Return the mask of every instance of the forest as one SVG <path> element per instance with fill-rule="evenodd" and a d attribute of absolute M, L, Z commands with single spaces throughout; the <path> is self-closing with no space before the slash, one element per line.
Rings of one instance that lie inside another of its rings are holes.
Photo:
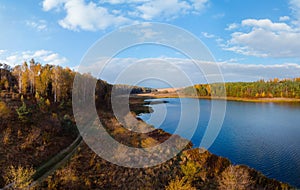
<path fill-rule="evenodd" d="M 47 64 L 43 66 L 41 63 L 37 62 L 32 58 L 29 63 L 25 62 L 21 65 L 18 65 L 12 68 L 8 65 L 4 63 L 0 63 L 0 91 L 4 94 L 21 95 L 25 97 L 40 97 L 52 102 L 60 102 L 70 100 L 71 98 L 73 86 L 73 82 L 76 75 L 77 74 L 78 79 L 86 79 L 97 80 L 91 74 L 87 73 L 81 74 L 72 70 L 68 67 L 64 68 L 60 66 L 55 66 Z M 113 86 L 118 94 L 132 93 L 131 94 L 143 93 L 155 91 L 155 89 L 150 88 L 126 85 L 119 84 Z M 99 79 L 98 83 L 103 83 L 108 89 L 113 87 L 106 82 Z M 84 90 L 88 87 L 83 84 L 81 89 L 76 90 Z M 99 84 L 96 87 L 96 95 L 97 93 L 97 88 L 99 88 Z M 107 91 L 108 93 L 111 89 Z"/>
<path fill-rule="evenodd" d="M 8 65 L 4 63 L 0 64 L 0 90 L 4 92 L 8 93 L 12 92 L 20 94 L 26 97 L 29 96 L 34 96 L 36 95 L 47 98 L 55 102 L 59 102 L 70 98 L 74 78 L 76 73 L 68 68 L 63 68 L 59 66 L 46 65 L 42 66 L 42 64 L 34 61 L 32 58 L 29 63 L 25 62 L 21 65 L 16 66 L 12 68 Z"/>
<path fill-rule="evenodd" d="M 226 97 L 249 98 L 300 98 L 300 78 L 288 79 L 281 79 L 276 78 L 267 81 L 261 80 L 254 82 L 226 82 L 224 86 L 222 83 L 206 84 L 199 84 L 192 86 L 184 88 L 181 92 L 187 95 L 193 95 L 196 90 L 195 96 L 218 96 L 222 95 L 226 93 Z"/>

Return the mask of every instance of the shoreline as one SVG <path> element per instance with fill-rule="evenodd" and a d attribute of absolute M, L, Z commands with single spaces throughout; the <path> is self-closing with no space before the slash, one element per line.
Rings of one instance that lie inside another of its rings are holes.
<path fill-rule="evenodd" d="M 189 141 L 188 146 L 181 152 L 193 152 L 193 157 L 197 157 L 196 161 L 197 160 L 202 157 L 206 154 L 207 154 L 211 155 L 216 157 L 214 158 L 220 159 L 224 161 L 228 161 L 229 165 L 237 167 L 242 167 L 251 172 L 254 178 L 255 178 L 256 184 L 260 184 L 261 186 L 264 182 L 266 184 L 265 185 L 269 183 L 279 183 L 281 187 L 285 187 L 287 189 L 296 189 L 295 187 L 286 182 L 280 181 L 277 179 L 269 177 L 265 174 L 258 170 L 248 165 L 242 164 L 236 164 L 232 163 L 230 159 L 226 157 L 225 157 L 215 154 L 204 148 L 195 147 L 195 146 L 191 140 L 186 139 L 180 135 L 175 135 L 177 136 L 181 139 L 185 139 L 185 140 Z M 148 108 L 147 104 L 146 99 L 155 98 L 161 98 L 163 97 L 161 96 L 154 96 L 151 94 L 134 94 L 136 95 L 131 95 L 130 99 L 135 101 L 135 104 L 139 104 L 144 107 Z M 154 128 L 157 130 L 161 131 L 163 137 L 169 137 L 174 134 L 169 133 L 164 130 L 159 128 Z M 209 97 L 200 97 L 202 98 L 194 97 L 188 97 L 184 96 L 179 98 L 191 98 L 206 99 L 212 99 Z M 176 96 L 171 96 L 173 97 L 168 96 L 162 98 L 178 98 L 180 97 L 178 95 Z M 239 101 L 235 99 L 231 100 L 228 101 Z M 143 120 L 140 121 L 146 124 L 148 124 Z M 262 184 L 260 182 L 264 181 Z M 162 94 L 165 95 L 167 94 Z M 300 103 L 300 98 L 299 101 Z"/>
<path fill-rule="evenodd" d="M 134 97 L 147 98 L 155 98 L 153 99 L 160 98 L 187 98 L 202 99 L 219 100 L 234 101 L 245 102 L 264 103 L 300 103 L 300 99 L 292 98 L 248 98 L 227 97 L 221 97 L 201 96 L 191 96 L 182 94 L 172 93 L 156 93 L 158 94 L 152 93 L 149 93 L 145 94 L 138 94 L 130 95 Z"/>

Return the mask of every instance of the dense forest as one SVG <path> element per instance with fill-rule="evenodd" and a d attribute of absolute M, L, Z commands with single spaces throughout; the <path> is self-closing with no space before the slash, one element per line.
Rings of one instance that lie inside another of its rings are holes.
<path fill-rule="evenodd" d="M 224 84 L 226 85 L 216 83 L 214 84 L 198 84 L 190 87 L 184 88 L 181 92 L 187 95 L 193 95 L 196 89 L 196 96 L 209 96 L 213 95 L 218 96 L 222 95 L 226 93 L 226 97 L 249 98 L 300 98 L 300 78 L 289 79 L 285 79 L 281 80 L 277 78 L 267 81 L 261 80 L 254 82 L 229 82 Z"/>

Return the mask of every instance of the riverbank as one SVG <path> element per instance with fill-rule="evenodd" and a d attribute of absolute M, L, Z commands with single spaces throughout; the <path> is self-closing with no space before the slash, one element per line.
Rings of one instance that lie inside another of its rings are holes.
<path fill-rule="evenodd" d="M 55 188 L 60 188 L 64 189 L 68 188 L 83 189 L 167 189 L 173 185 L 178 189 L 182 188 L 187 189 L 223 189 L 232 183 L 244 189 L 293 189 L 290 185 L 268 178 L 259 172 L 246 166 L 234 165 L 227 159 L 213 154 L 206 150 L 197 148 L 193 148 L 191 143 L 175 134 L 177 141 L 174 145 L 184 142 L 188 145 L 175 156 L 165 162 L 152 167 L 142 168 L 129 168 L 110 163 L 96 154 L 84 143 L 79 149 L 77 154 L 73 156 L 70 160 L 64 167 L 59 169 L 40 185 L 40 189 Z M 126 120 L 125 124 L 121 125 L 110 110 L 105 110 L 99 109 L 98 111 L 101 122 L 109 134 L 117 141 L 125 145 L 136 148 L 150 148 L 167 141 L 172 135 L 160 129 L 155 129 L 147 124 L 141 120 L 137 121 L 135 129 L 152 128 L 152 131 L 145 133 L 136 133 L 126 129 L 132 128 L 132 122 Z M 147 108 L 143 111 L 150 111 L 144 98 L 138 96 L 130 98 L 131 108 L 132 112 L 141 111 L 140 106 Z M 116 154 L 115 156 L 125 158 L 124 162 L 129 162 L 135 160 L 140 160 L 140 156 L 132 152 L 127 152 L 123 154 Z M 168 149 L 159 153 L 165 155 L 173 151 Z M 155 159 L 155 155 L 146 158 L 151 162 L 151 159 Z"/>
<path fill-rule="evenodd" d="M 292 98 L 248 98 L 228 97 L 221 97 L 201 96 L 191 96 L 183 94 L 173 92 L 171 93 L 149 93 L 132 95 L 136 97 L 149 98 L 190 98 L 205 99 L 220 100 L 233 101 L 248 102 L 267 103 L 300 103 L 300 99 Z"/>
<path fill-rule="evenodd" d="M 205 150 L 193 149 L 191 143 L 175 134 L 176 145 L 183 143 L 187 144 L 180 153 L 164 163 L 152 167 L 144 168 L 129 168 L 113 164 L 107 161 L 96 154 L 83 142 L 76 151 L 74 155 L 53 173 L 51 167 L 46 166 L 42 173 L 51 174 L 48 176 L 43 176 L 43 181 L 34 188 L 41 189 L 165 189 L 173 184 L 177 187 L 184 187 L 190 189 L 215 189 L 229 185 L 232 181 L 226 178 L 227 174 L 233 176 L 235 181 L 235 185 L 240 185 L 249 189 L 293 189 L 290 185 L 268 178 L 259 172 L 246 166 L 240 166 L 231 164 L 229 160 L 213 154 Z M 155 129 L 141 120 L 135 123 L 125 119 L 127 127 L 119 123 L 109 105 L 101 104 L 100 108 L 97 109 L 101 122 L 110 136 L 124 145 L 137 148 L 148 148 L 153 147 L 166 141 L 170 138 L 171 134 L 159 129 Z M 40 144 L 36 141 L 43 137 L 41 134 L 53 128 L 60 132 L 64 129 L 68 132 L 67 124 L 71 122 L 73 116 L 70 107 L 65 107 L 55 115 L 51 111 L 43 113 L 44 117 L 51 115 L 56 118 L 58 127 L 48 125 L 39 125 L 39 121 L 46 122 L 38 117 L 38 121 L 34 120 L 34 124 L 39 126 L 39 139 L 35 138 L 34 143 L 30 143 L 32 151 L 38 149 L 43 153 L 47 153 L 47 158 L 43 159 L 45 161 L 57 154 L 51 147 L 46 147 L 40 150 Z M 38 168 L 44 163 L 43 161 L 37 162 L 38 156 L 26 149 L 27 156 L 33 156 L 27 159 L 25 154 L 19 155 L 14 154 L 18 160 L 14 159 L 6 160 L 12 157 L 7 153 L 3 153 L 6 155 L 5 160 L 1 160 L 3 164 L 3 168 L 8 165 L 32 166 L 34 168 Z M 146 97 L 137 96 L 130 98 L 130 108 L 132 112 L 139 113 L 151 112 L 148 106 L 144 106 L 150 102 L 144 102 Z M 17 129 L 24 129 L 24 125 L 15 125 L 17 123 L 17 118 L 8 120 L 1 120 L 2 127 L 15 126 L 10 134 L 10 138 L 17 139 L 21 137 Z M 126 162 L 140 159 L 139 155 L 126 152 L 127 153 L 115 155 L 124 158 Z M 66 146 L 72 143 L 66 143 L 61 139 L 54 138 L 56 133 L 51 134 L 46 140 L 50 144 L 60 144 L 64 142 Z M 154 129 L 146 133 L 135 133 L 130 129 Z M 159 154 L 166 155 L 172 153 L 173 150 L 165 149 Z M 16 147 L 21 146 L 23 142 L 15 141 Z M 29 131 L 34 132 L 38 129 L 36 127 Z M 155 159 L 156 154 L 147 159 Z M 22 131 L 22 135 L 27 136 L 28 134 Z M 247 180 L 246 185 L 240 180 Z M 12 147 L 14 151 L 21 149 Z M 62 118 L 61 125 L 57 122 Z M 68 139 L 75 139 L 72 135 Z M 32 105 L 28 100 L 27 105 Z M 20 164 L 20 159 L 25 162 Z M 35 115 L 39 112 L 36 109 Z M 55 110 L 60 109 L 55 106 Z M 17 101 L 19 107 L 20 101 Z M 56 161 L 50 164 L 54 165 Z M 52 174 L 49 173 L 49 168 Z M 9 143 L 6 145 L 13 145 Z"/>

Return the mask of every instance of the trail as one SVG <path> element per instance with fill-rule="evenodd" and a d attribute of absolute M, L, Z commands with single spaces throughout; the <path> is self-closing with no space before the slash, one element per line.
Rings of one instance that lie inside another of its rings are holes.
<path fill-rule="evenodd" d="M 32 175 L 33 181 L 28 188 L 29 189 L 34 186 L 41 182 L 52 173 L 67 162 L 74 154 L 82 143 L 82 137 L 79 135 L 69 146 L 60 152 L 55 156 L 38 168 L 33 176 Z M 9 183 L 11 184 L 6 185 L 2 190 L 8 189 L 12 187 L 14 183 Z"/>

